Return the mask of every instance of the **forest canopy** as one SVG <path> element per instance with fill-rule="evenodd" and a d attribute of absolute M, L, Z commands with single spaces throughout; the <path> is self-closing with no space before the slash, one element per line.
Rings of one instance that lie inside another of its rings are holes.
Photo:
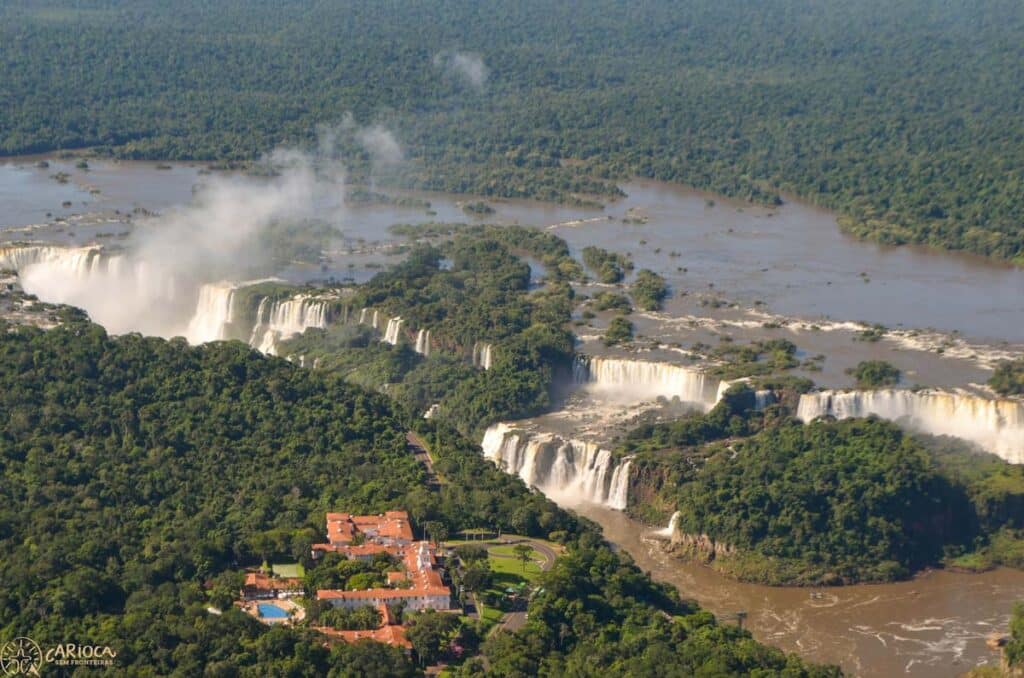
<path fill-rule="evenodd" d="M 248 160 L 283 144 L 313 145 L 320 126 L 329 126 L 357 182 L 373 168 L 384 180 L 470 194 L 587 202 L 621 193 L 615 183 L 636 176 L 672 181 L 758 202 L 779 203 L 786 192 L 841 212 L 840 226 L 856 235 L 888 243 L 920 243 L 1020 261 L 1024 248 L 1024 201 L 1020 200 L 1024 162 L 1024 116 L 1020 115 L 1024 5 L 1013 0 L 986 0 L 970 7 L 928 0 L 843 2 L 714 0 L 621 2 L 598 0 L 563 5 L 535 0 L 484 6 L 470 0 L 439 0 L 430 3 L 257 1 L 57 0 L 9 0 L 0 7 L 0 153 L 13 154 L 86 147 L 128 158 Z M 404 163 L 384 169 L 351 125 L 391 129 L 400 141 Z"/>
<path fill-rule="evenodd" d="M 716 623 L 710 614 L 680 600 L 674 588 L 656 584 L 601 540 L 594 526 L 578 520 L 483 459 L 477 446 L 450 429 L 415 417 L 407 421 L 385 397 L 353 386 L 330 372 L 297 368 L 284 360 L 264 357 L 237 340 L 190 347 L 185 342 L 128 335 L 114 338 L 81 318 L 68 318 L 63 326 L 48 331 L 0 325 L 0 437 L 0 639 L 26 635 L 45 646 L 80 639 L 114 648 L 118 673 L 156 675 L 411 676 L 421 672 L 400 650 L 371 642 L 325 648 L 322 638 L 300 625 L 268 627 L 230 605 L 239 584 L 238 568 L 280 559 L 310 563 L 309 544 L 321 541 L 324 511 L 341 509 L 364 514 L 405 507 L 419 535 L 424 525 L 441 525 L 451 532 L 478 527 L 563 540 L 569 554 L 540 580 L 545 593 L 530 603 L 531 626 L 517 633 L 499 633 L 483 645 L 493 676 L 536 672 L 538 666 L 592 667 L 646 666 L 654 655 L 679 667 L 730 666 L 737 671 L 796 676 L 836 676 L 836 668 L 812 666 L 754 641 L 746 630 Z M 443 484 L 429 488 L 421 465 L 406 448 L 406 427 L 414 428 L 429 445 Z M 374 576 L 374 564 L 350 569 L 348 585 L 359 586 Z M 315 585 L 335 570 L 318 566 L 307 572 Z M 486 664 L 470 658 L 465 675 L 481 675 Z M 372 620 L 334 620 L 366 627 Z M 207 611 L 216 602 L 224 614 Z"/>

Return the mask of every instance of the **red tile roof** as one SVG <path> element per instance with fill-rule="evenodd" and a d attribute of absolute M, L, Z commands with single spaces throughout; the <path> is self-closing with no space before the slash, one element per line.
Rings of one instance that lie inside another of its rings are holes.
<path fill-rule="evenodd" d="M 386 625 L 374 630 L 344 631 L 323 627 L 314 627 L 314 629 L 329 638 L 349 643 L 353 643 L 363 640 L 369 640 L 409 649 L 413 648 L 411 642 L 407 639 L 404 626 Z"/>
<path fill-rule="evenodd" d="M 346 513 L 336 513 L 332 512 L 326 514 L 326 525 L 328 540 L 331 544 L 338 545 L 351 543 L 357 534 L 363 534 L 369 537 L 377 537 L 396 540 L 412 541 L 413 536 L 407 511 L 388 511 L 383 514 L 374 516 L 356 516 Z"/>

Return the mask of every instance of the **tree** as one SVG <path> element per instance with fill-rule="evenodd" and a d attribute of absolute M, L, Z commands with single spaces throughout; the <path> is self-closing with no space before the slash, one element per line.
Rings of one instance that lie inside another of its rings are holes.
<path fill-rule="evenodd" d="M 410 620 L 407 635 L 422 663 L 429 665 L 434 663 L 447 654 L 451 642 L 457 633 L 460 623 L 459 618 L 454 615 L 437 612 L 433 610 L 428 610 L 417 614 Z"/>
<path fill-rule="evenodd" d="M 1024 666 L 1024 603 L 1018 602 L 1014 606 L 1010 622 L 1010 638 L 1004 650 L 1007 662 L 1012 667 Z"/>
<path fill-rule="evenodd" d="M 462 581 L 465 588 L 471 592 L 477 592 L 485 590 L 490 587 L 493 581 L 493 574 L 489 566 L 488 562 L 485 560 L 481 562 L 475 562 L 466 570 L 462 576 Z"/>
<path fill-rule="evenodd" d="M 606 346 L 610 346 L 630 341 L 633 339 L 633 324 L 628 319 L 618 316 L 611 320 L 603 338 L 603 342 Z"/>
<path fill-rule="evenodd" d="M 360 572 L 350 577 L 347 582 L 346 587 L 350 590 L 364 590 L 374 588 L 383 585 L 383 579 L 377 572 Z"/>
<path fill-rule="evenodd" d="M 438 545 L 448 537 L 448 531 L 446 526 L 444 523 L 437 521 L 427 521 L 424 525 L 424 531 L 426 536 L 436 545 Z"/>
<path fill-rule="evenodd" d="M 530 560 L 530 557 L 533 550 L 529 544 L 517 544 L 512 548 L 516 555 L 517 559 L 521 561 L 523 570 L 525 573 L 526 565 Z"/>
<path fill-rule="evenodd" d="M 860 362 L 855 368 L 847 369 L 846 373 L 855 376 L 857 388 L 869 389 L 895 385 L 899 383 L 901 375 L 901 371 L 887 361 L 874 360 Z"/>
<path fill-rule="evenodd" d="M 1020 395 L 1024 394 L 1024 359 L 1019 359 L 1012 361 L 1003 361 L 997 365 L 988 383 L 993 390 L 1000 395 L 1007 396 Z"/>

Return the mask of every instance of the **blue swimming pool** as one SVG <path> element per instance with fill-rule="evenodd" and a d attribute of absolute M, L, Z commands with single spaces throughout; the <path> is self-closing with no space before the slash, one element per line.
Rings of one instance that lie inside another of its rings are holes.
<path fill-rule="evenodd" d="M 288 617 L 288 613 L 278 606 L 271 603 L 258 603 L 258 607 L 261 617 L 271 619 L 284 619 Z"/>

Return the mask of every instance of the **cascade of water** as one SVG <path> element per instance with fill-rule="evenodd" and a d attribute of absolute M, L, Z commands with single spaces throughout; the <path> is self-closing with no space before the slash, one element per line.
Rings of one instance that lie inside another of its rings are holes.
<path fill-rule="evenodd" d="M 626 460 L 620 463 L 607 451 L 594 444 L 560 437 L 549 433 L 534 434 L 514 429 L 506 423 L 491 425 L 485 433 L 482 445 L 485 457 L 493 461 L 508 473 L 517 475 L 530 485 L 538 488 L 550 496 L 563 499 L 567 503 L 594 503 L 621 510 L 627 506 L 630 462 Z"/>
<path fill-rule="evenodd" d="M 729 383 L 707 375 L 698 370 L 673 364 L 616 358 L 578 356 L 574 366 L 574 378 L 576 382 L 617 399 L 627 399 L 635 401 L 652 400 L 660 396 L 671 399 L 677 397 L 683 402 L 696 404 L 708 411 L 714 406 L 728 387 Z"/>
<path fill-rule="evenodd" d="M 366 324 L 366 320 L 368 309 L 366 308 L 362 308 L 359 317 L 358 324 Z"/>
<path fill-rule="evenodd" d="M 372 328 L 380 330 L 380 316 L 379 311 L 375 310 L 374 309 L 372 317 Z"/>
<path fill-rule="evenodd" d="M 101 248 L 96 246 L 84 247 L 64 247 L 47 245 L 16 246 L 0 247 L 0 269 L 10 269 L 22 274 L 29 266 L 44 265 L 78 277 L 88 276 L 100 265 L 101 255 Z"/>
<path fill-rule="evenodd" d="M 430 352 L 430 331 L 428 330 L 420 329 L 417 334 L 415 349 L 416 353 L 425 356 L 429 356 Z"/>
<path fill-rule="evenodd" d="M 190 314 L 193 308 L 180 308 L 177 284 L 173 277 L 142 261 L 132 261 L 122 254 L 109 255 L 101 246 L 65 247 L 48 245 L 0 246 L 0 269 L 11 269 L 17 272 L 24 290 L 49 302 L 74 305 L 86 310 L 92 318 L 113 333 L 136 331 L 169 336 L 179 332 L 184 318 L 177 314 Z M 161 312 L 158 316 L 150 316 L 147 312 L 159 304 Z"/>
<path fill-rule="evenodd" d="M 227 338 L 227 326 L 234 320 L 234 312 L 233 303 L 237 286 L 233 283 L 223 281 L 216 283 L 205 284 L 200 287 L 198 300 L 195 312 L 189 323 L 185 336 L 189 343 L 196 344 L 219 340 Z"/>
<path fill-rule="evenodd" d="M 680 514 L 679 510 L 672 514 L 667 527 L 652 532 L 652 536 L 668 539 L 672 538 L 676 531 Z"/>
<path fill-rule="evenodd" d="M 485 370 L 489 370 L 492 365 L 492 345 L 489 343 L 477 342 L 473 348 L 473 362 L 474 366 L 479 367 Z"/>
<path fill-rule="evenodd" d="M 388 320 L 383 341 L 394 346 L 399 343 L 401 327 L 404 321 L 401 317 L 393 317 Z"/>
<path fill-rule="evenodd" d="M 775 394 L 770 390 L 755 390 L 755 410 L 763 410 L 769 405 L 775 403 Z"/>
<path fill-rule="evenodd" d="M 276 355 L 276 346 L 278 342 L 300 334 L 309 328 L 325 328 L 327 324 L 328 303 L 321 299 L 316 299 L 302 294 L 285 300 L 273 301 L 265 297 L 261 300 L 257 311 L 255 324 L 248 343 L 265 354 Z"/>
<path fill-rule="evenodd" d="M 974 443 L 1009 462 L 1017 464 L 1024 463 L 1024 402 L 1005 399 L 990 399 L 964 393 L 887 389 L 872 391 L 825 391 L 801 395 L 798 406 L 797 417 L 805 422 L 828 415 L 840 418 L 875 416 L 895 421 L 911 429 L 930 434 L 954 436 Z"/>

